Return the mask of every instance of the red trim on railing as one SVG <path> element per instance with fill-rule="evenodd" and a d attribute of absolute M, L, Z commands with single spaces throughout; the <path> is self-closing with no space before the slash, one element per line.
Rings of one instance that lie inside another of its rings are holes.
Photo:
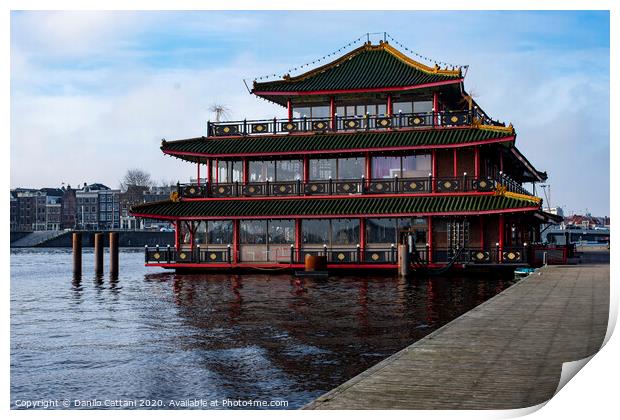
<path fill-rule="evenodd" d="M 310 154 L 314 155 L 329 154 L 354 153 L 359 153 L 379 151 L 395 151 L 418 150 L 425 149 L 430 150 L 469 147 L 480 145 L 508 142 L 514 141 L 514 135 L 507 137 L 501 137 L 465 143 L 458 143 L 447 145 L 431 145 L 409 146 L 386 147 L 351 149 L 306 150 L 298 151 L 281 151 L 276 153 L 280 156 L 285 155 L 303 155 Z M 224 158 L 227 157 L 242 157 L 265 156 L 273 156 L 275 152 L 241 153 L 235 153 L 213 154 L 177 151 L 161 149 L 164 154 L 179 156 L 216 157 Z"/>
<path fill-rule="evenodd" d="M 438 86 L 461 83 L 464 79 L 463 78 L 415 85 L 390 87 L 353 89 L 341 90 L 319 90 L 303 92 L 297 91 L 272 92 L 270 91 L 253 91 L 252 93 L 257 96 L 285 96 L 283 95 L 294 96 L 321 95 L 336 94 L 365 93 L 399 91 L 403 91 Z"/>
<path fill-rule="evenodd" d="M 522 207 L 524 208 L 475 211 L 434 212 L 414 212 L 392 213 L 370 214 L 365 213 L 353 214 L 334 214 L 312 215 L 300 215 L 296 214 L 288 215 L 284 214 L 278 215 L 244 216 L 185 216 L 181 217 L 173 216 L 165 216 L 142 213 L 132 213 L 133 216 L 163 220 L 171 220 L 175 219 L 186 220 L 230 220 L 245 219 L 249 220 L 275 218 L 302 219 L 323 219 L 346 218 L 357 218 L 361 217 L 374 218 L 383 218 L 398 217 L 417 216 L 421 217 L 430 216 L 461 216 L 491 214 L 518 213 L 535 211 L 539 211 L 540 207 Z"/>
<path fill-rule="evenodd" d="M 235 263 L 237 264 L 223 263 L 146 263 L 145 267 L 158 267 L 171 269 L 180 268 L 218 268 L 222 269 L 235 268 L 296 268 L 294 269 L 304 268 L 304 264 L 298 263 L 253 263 L 249 262 L 245 263 Z M 374 269 L 394 269 L 398 267 L 397 264 L 380 264 L 382 263 L 372 264 L 343 263 L 339 264 L 327 264 L 328 269 Z M 437 264 L 428 266 L 432 268 L 444 266 L 446 264 Z"/>

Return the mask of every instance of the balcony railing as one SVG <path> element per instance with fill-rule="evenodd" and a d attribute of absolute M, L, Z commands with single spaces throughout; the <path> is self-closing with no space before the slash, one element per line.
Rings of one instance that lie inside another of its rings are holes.
<path fill-rule="evenodd" d="M 498 126 L 505 126 L 505 124 L 492 120 L 478 110 L 474 109 L 463 111 L 447 111 L 420 113 L 398 113 L 390 116 L 386 115 L 335 116 L 333 119 L 329 117 L 313 118 L 304 117 L 294 118 L 232 121 L 207 123 L 207 137 L 289 134 L 300 132 L 313 132 L 317 133 L 377 130 L 448 127 L 465 126 L 473 124 L 475 118 L 480 124 Z"/>
<path fill-rule="evenodd" d="M 504 176 L 498 181 L 489 177 L 481 177 L 477 178 L 464 175 L 460 177 L 433 177 L 378 179 L 328 180 L 300 181 L 274 181 L 256 182 L 244 184 L 239 182 L 229 183 L 177 184 L 177 191 L 180 198 L 247 197 L 335 195 L 376 194 L 405 194 L 424 193 L 487 192 L 496 190 L 499 184 L 503 185 L 508 191 L 530 195 L 521 185 Z"/>
<path fill-rule="evenodd" d="M 532 257 L 531 253 L 538 250 L 529 246 L 509 247 L 466 247 L 461 252 L 456 248 L 444 248 L 426 246 L 416 250 L 416 256 L 411 255 L 410 261 L 413 266 L 430 264 L 447 264 L 453 262 L 460 264 L 474 265 L 495 264 L 527 264 Z M 329 264 L 398 264 L 397 251 L 395 246 L 384 248 L 369 248 L 363 249 L 358 246 L 354 248 L 334 248 L 320 245 L 297 248 L 290 246 L 290 251 L 282 254 L 277 254 L 273 260 L 261 261 L 255 259 L 244 261 L 241 257 L 243 251 L 239 249 L 236 260 L 240 263 L 262 263 L 303 264 L 306 255 L 326 256 Z M 152 264 L 231 264 L 233 260 L 233 252 L 229 244 L 225 250 L 221 248 L 209 249 L 207 244 L 190 249 L 184 249 L 178 250 L 174 247 L 145 247 L 145 263 Z"/>

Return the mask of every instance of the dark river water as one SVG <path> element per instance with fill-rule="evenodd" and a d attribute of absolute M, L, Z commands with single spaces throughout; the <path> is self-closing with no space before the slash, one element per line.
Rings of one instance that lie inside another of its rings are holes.
<path fill-rule="evenodd" d="M 400 279 L 392 276 L 363 276 L 335 277 L 324 280 L 302 279 L 280 274 L 181 274 L 143 266 L 143 252 L 122 251 L 120 257 L 120 277 L 117 281 L 93 276 L 93 250 L 85 250 L 82 281 L 72 281 L 72 258 L 70 249 L 11 250 L 11 408 L 23 408 L 49 400 L 49 408 L 119 407 L 132 408 L 238 408 L 229 401 L 271 401 L 271 408 L 298 408 L 452 320 L 513 284 L 515 280 L 484 277 Z"/>

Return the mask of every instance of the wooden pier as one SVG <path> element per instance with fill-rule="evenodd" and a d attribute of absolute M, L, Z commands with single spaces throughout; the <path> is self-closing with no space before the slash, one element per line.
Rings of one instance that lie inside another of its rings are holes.
<path fill-rule="evenodd" d="M 528 277 L 481 305 L 310 403 L 303 409 L 512 409 L 528 407 L 547 401 L 554 395 L 559 382 L 563 362 L 585 358 L 595 353 L 601 346 L 606 333 L 609 311 L 609 290 L 610 284 L 609 251 L 583 253 L 581 264 L 568 266 L 549 266 Z"/>

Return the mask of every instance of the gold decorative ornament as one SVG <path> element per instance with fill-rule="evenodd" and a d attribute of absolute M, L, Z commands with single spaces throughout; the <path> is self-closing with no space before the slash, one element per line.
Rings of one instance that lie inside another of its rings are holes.
<path fill-rule="evenodd" d="M 177 191 L 174 191 L 170 193 L 170 200 L 173 202 L 178 202 L 179 200 L 179 195 Z"/>

